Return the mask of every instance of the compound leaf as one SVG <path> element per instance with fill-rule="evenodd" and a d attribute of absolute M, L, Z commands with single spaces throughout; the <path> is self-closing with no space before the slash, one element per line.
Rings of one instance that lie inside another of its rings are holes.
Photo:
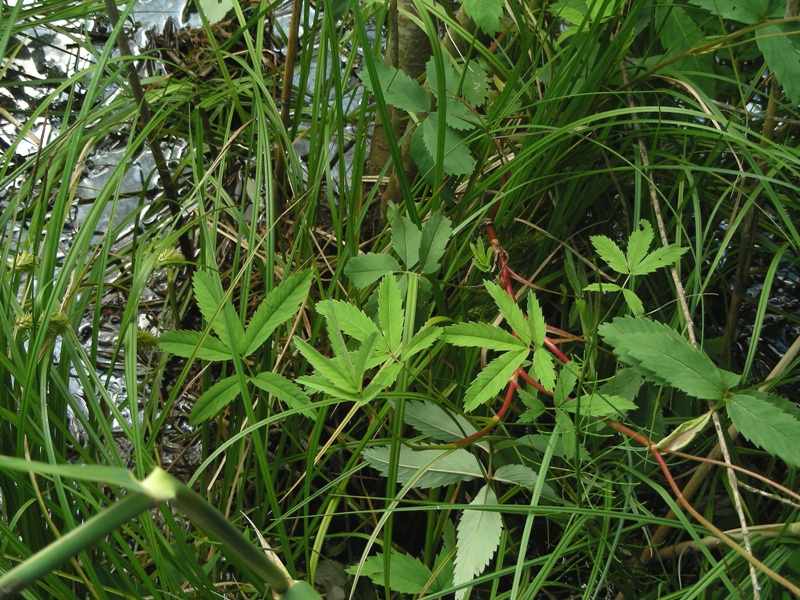
<path fill-rule="evenodd" d="M 215 416 L 241 393 L 238 377 L 234 375 L 221 380 L 212 386 L 203 394 L 198 399 L 192 409 L 189 419 L 190 425 L 197 425 Z"/>
<path fill-rule="evenodd" d="M 441 442 L 454 442 L 463 439 L 478 431 L 466 418 L 461 415 L 447 411 L 438 405 L 427 401 L 421 402 L 411 402 L 407 404 L 404 415 L 406 423 L 421 433 Z"/>
<path fill-rule="evenodd" d="M 159 336 L 158 343 L 161 349 L 172 354 L 186 358 L 195 357 L 202 360 L 218 361 L 223 360 L 228 360 L 232 358 L 231 351 L 222 341 L 215 337 L 197 331 L 177 330 L 175 331 L 167 332 Z"/>
<path fill-rule="evenodd" d="M 300 409 L 305 416 L 315 421 L 317 416 L 316 410 L 313 407 L 310 399 L 302 390 L 299 386 L 279 374 L 268 372 L 262 372 L 249 380 L 257 387 L 276 397 L 291 409 Z"/>
<path fill-rule="evenodd" d="M 465 395 L 464 402 L 465 411 L 470 412 L 499 393 L 501 389 L 507 385 L 512 375 L 527 359 L 529 352 L 528 348 L 507 352 L 497 357 L 486 366 L 473 381 Z"/>
<path fill-rule="evenodd" d="M 487 290 L 494 300 L 498 307 L 503 317 L 522 342 L 527 346 L 531 343 L 531 330 L 527 320 L 515 300 L 502 288 L 489 280 L 485 280 L 484 284 Z"/>
<path fill-rule="evenodd" d="M 615 271 L 622 274 L 628 274 L 629 270 L 627 260 L 625 255 L 616 243 L 606 236 L 600 235 L 590 236 L 590 241 L 601 258 Z"/>
<path fill-rule="evenodd" d="M 504 330 L 487 323 L 473 322 L 455 324 L 444 329 L 443 340 L 455 346 L 468 347 L 488 348 L 494 351 L 505 351 L 526 349 L 527 345 L 523 341 Z"/>

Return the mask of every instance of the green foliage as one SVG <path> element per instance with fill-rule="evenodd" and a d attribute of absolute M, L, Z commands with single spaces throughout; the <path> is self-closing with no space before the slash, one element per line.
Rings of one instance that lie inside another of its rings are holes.
<path fill-rule="evenodd" d="M 727 398 L 725 406 L 732 421 L 747 439 L 773 456 L 777 456 L 793 467 L 800 468 L 800 453 L 796 441 L 800 432 L 800 411 L 795 404 L 781 397 L 767 395 L 756 391 L 741 391 Z"/>
<path fill-rule="evenodd" d="M 462 3 L 467 13 L 481 30 L 488 35 L 493 35 L 501 29 L 500 21 L 504 11 L 504 3 L 500 0 L 461 0 Z"/>
<path fill-rule="evenodd" d="M 489 485 L 484 485 L 470 503 L 470 508 L 463 511 L 457 530 L 457 552 L 453 577 L 453 581 L 456 586 L 460 586 L 471 581 L 483 572 L 495 553 L 500 541 L 503 527 L 501 515 L 494 509 L 498 507 L 497 497 Z M 456 592 L 456 599 L 461 600 L 466 594 L 466 589 L 461 589 Z"/>

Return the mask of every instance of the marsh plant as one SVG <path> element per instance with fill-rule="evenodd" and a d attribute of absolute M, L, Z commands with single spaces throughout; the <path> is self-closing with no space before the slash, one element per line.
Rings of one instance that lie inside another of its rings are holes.
<path fill-rule="evenodd" d="M 195 27 L 143 32 L 134 4 L 50 2 L 0 3 L 0 203 L 0 589 L 33 598 L 353 597 L 358 598 L 755 598 L 800 596 L 798 538 L 798 248 L 800 43 L 797 3 L 722 0 L 526 2 L 516 0 L 264 2 L 189 6 Z M 46 51 L 60 60 L 35 62 Z"/>

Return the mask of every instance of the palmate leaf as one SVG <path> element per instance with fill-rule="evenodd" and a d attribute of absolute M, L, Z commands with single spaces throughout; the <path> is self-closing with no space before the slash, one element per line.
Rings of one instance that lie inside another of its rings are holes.
<path fill-rule="evenodd" d="M 158 339 L 159 347 L 163 350 L 180 357 L 189 358 L 193 356 L 199 359 L 213 361 L 230 360 L 232 356 L 231 350 L 220 340 L 212 336 L 195 331 L 177 330 L 161 334 Z"/>
<path fill-rule="evenodd" d="M 437 404 L 426 401 L 421 402 L 408 402 L 404 414 L 405 422 L 421 433 L 429 436 L 439 442 L 453 442 L 464 439 L 478 430 L 466 418 L 461 415 L 447 411 Z"/>
<path fill-rule="evenodd" d="M 562 403 L 559 408 L 571 413 L 578 413 L 584 416 L 607 417 L 619 416 L 623 411 L 634 410 L 637 408 L 636 404 L 624 397 L 599 393 L 587 395 Z"/>
<path fill-rule="evenodd" d="M 771 454 L 780 458 L 792 467 L 800 468 L 800 412 L 794 404 L 783 398 L 769 395 L 755 391 L 748 391 L 735 394 L 727 399 L 726 405 L 729 416 L 736 427 L 749 441 Z"/>
<path fill-rule="evenodd" d="M 489 348 L 494 351 L 509 351 L 526 349 L 527 345 L 523 341 L 504 330 L 487 323 L 473 322 L 459 323 L 445 328 L 442 337 L 443 341 L 456 346 L 465 347 Z"/>
<path fill-rule="evenodd" d="M 234 375 L 221 380 L 212 386 L 203 394 L 198 399 L 192 409 L 189 419 L 190 425 L 197 425 L 214 417 L 241 393 L 241 388 L 239 384 L 238 376 Z"/>
<path fill-rule="evenodd" d="M 628 264 L 625 255 L 616 243 L 606 236 L 598 235 L 594 236 L 590 236 L 590 241 L 600 257 L 603 260 L 615 271 L 622 274 L 628 274 Z"/>
<path fill-rule="evenodd" d="M 643 275 L 651 273 L 658 269 L 671 265 L 677 261 L 689 249 L 684 247 L 679 247 L 673 243 L 669 245 L 661 247 L 654 250 L 645 256 L 641 261 L 637 262 L 631 261 L 631 275 Z"/>
<path fill-rule="evenodd" d="M 401 215 L 396 205 L 390 202 L 388 210 L 388 214 L 391 224 L 392 245 L 400 259 L 408 270 L 414 270 L 420 261 L 421 237 L 422 234 L 419 228 L 405 215 Z"/>
<path fill-rule="evenodd" d="M 412 486 L 416 488 L 426 488 L 439 487 L 462 481 L 470 480 L 477 477 L 483 477 L 483 471 L 475 456 L 465 449 L 449 450 L 434 449 L 416 451 L 401 445 L 397 468 L 397 478 L 399 483 L 406 484 L 422 473 Z M 390 446 L 381 446 L 367 449 L 363 453 L 364 459 L 384 476 L 388 476 L 391 451 Z"/>
<path fill-rule="evenodd" d="M 506 352 L 493 360 L 475 378 L 465 394 L 464 403 L 464 411 L 470 412 L 500 392 L 508 383 L 511 376 L 527 359 L 529 352 L 528 347 L 520 350 Z"/>
<path fill-rule="evenodd" d="M 378 289 L 378 313 L 381 331 L 391 353 L 397 354 L 403 338 L 404 316 L 403 305 L 396 279 L 392 277 L 384 277 Z"/>
<path fill-rule="evenodd" d="M 694 397 L 709 400 L 722 398 L 728 389 L 738 384 L 739 378 L 736 374 L 720 369 L 700 350 L 694 347 L 684 338 L 668 326 L 645 319 L 637 319 L 628 316 L 615 318 L 612 323 L 606 323 L 600 326 L 599 332 L 614 349 L 615 354 L 630 364 L 641 374 L 659 383 L 665 383 L 677 388 Z"/>
<path fill-rule="evenodd" d="M 421 234 L 419 254 L 419 260 L 422 274 L 431 274 L 435 273 L 439 270 L 441 261 L 444 255 L 446 246 L 452 231 L 451 221 L 442 215 L 441 211 L 436 211 L 430 215 L 423 225 Z"/>
<path fill-rule="evenodd" d="M 269 372 L 263 372 L 249 379 L 255 386 L 273 395 L 285 404 L 292 409 L 300 409 L 305 416 L 316 421 L 317 413 L 313 407 L 310 398 L 293 382 L 278 374 Z"/>
<path fill-rule="evenodd" d="M 504 318 L 514 332 L 527 347 L 531 342 L 531 332 L 529 324 L 522 311 L 512 297 L 504 290 L 499 285 L 485 279 L 484 284 L 487 290 L 494 300 Z"/>
<path fill-rule="evenodd" d="M 360 388 L 360 382 L 357 382 L 346 376 L 341 367 L 336 365 L 334 361 L 324 356 L 306 342 L 296 337 L 295 336 L 294 342 L 300 352 L 307 361 L 314 367 L 315 371 L 314 375 L 331 383 L 334 387 L 342 390 L 350 394 L 357 394 Z M 298 381 L 304 382 L 311 381 L 317 384 L 316 380 L 310 380 L 306 378 L 299 378 Z"/>
<path fill-rule="evenodd" d="M 224 306 L 220 309 L 222 301 L 221 287 L 218 280 L 218 275 L 216 281 L 209 272 L 197 270 L 193 277 L 193 288 L 198 306 L 204 318 L 225 345 L 235 352 L 239 352 L 239 341 L 243 339 L 244 329 L 230 302 L 226 302 Z M 233 331 L 228 332 L 228 324 L 232 327 Z"/>
<path fill-rule="evenodd" d="M 457 552 L 455 560 L 454 579 L 453 583 L 457 586 L 470 582 L 476 577 L 480 575 L 492 559 L 499 544 L 502 533 L 502 519 L 500 513 L 492 508 L 498 505 L 497 498 L 491 487 L 487 483 L 476 495 L 470 504 L 472 508 L 464 510 L 457 529 Z M 456 592 L 455 597 L 459 600 L 465 596 L 467 589 L 463 588 Z"/>
<path fill-rule="evenodd" d="M 310 271 L 304 270 L 291 275 L 282 281 L 279 286 L 270 291 L 254 313 L 244 335 L 244 341 L 241 345 L 244 355 L 248 356 L 261 346 L 277 327 L 296 314 L 302 304 L 307 299 L 313 275 Z"/>
<path fill-rule="evenodd" d="M 627 244 L 626 261 L 630 272 L 633 272 L 636 267 L 647 255 L 654 237 L 654 233 L 651 225 L 645 220 L 640 220 L 639 224 L 631 233 Z"/>
<path fill-rule="evenodd" d="M 356 256 L 350 259 L 345 269 L 345 273 L 357 288 L 362 289 L 370 285 L 385 275 L 401 271 L 400 263 L 393 257 L 386 254 L 367 253 Z"/>
<path fill-rule="evenodd" d="M 533 374 L 533 378 L 537 380 L 547 391 L 553 391 L 556 383 L 556 373 L 551 354 L 542 348 L 538 348 L 534 353 L 532 369 Z"/>
<path fill-rule="evenodd" d="M 540 347 L 544 344 L 544 340 L 546 336 L 546 322 L 541 307 L 535 294 L 529 291 L 527 300 L 528 324 L 531 340 L 536 348 Z"/>
<path fill-rule="evenodd" d="M 380 334 L 377 325 L 362 311 L 350 303 L 339 300 L 325 300 L 317 303 L 315 307 L 317 312 L 328 320 L 334 319 L 341 331 L 345 334 L 363 343 L 370 335 L 379 334 L 378 349 L 389 350 Z"/>

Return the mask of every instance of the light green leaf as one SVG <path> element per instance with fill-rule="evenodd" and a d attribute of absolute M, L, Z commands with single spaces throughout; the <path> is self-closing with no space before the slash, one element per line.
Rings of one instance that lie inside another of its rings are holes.
<path fill-rule="evenodd" d="M 493 36 L 500 30 L 500 20 L 503 14 L 505 5 L 504 0 L 461 0 L 467 13 L 481 30 L 488 35 Z"/>
<path fill-rule="evenodd" d="M 683 254 L 689 250 L 685 247 L 679 247 L 674 244 L 661 247 L 656 249 L 644 257 L 638 264 L 631 261 L 631 275 L 644 275 L 653 272 L 658 269 L 669 266 L 678 261 Z"/>
<path fill-rule="evenodd" d="M 634 410 L 637 408 L 636 404 L 626 398 L 619 396 L 608 395 L 599 393 L 594 393 L 590 395 L 585 395 L 573 400 L 562 403 L 559 408 L 571 413 L 577 412 L 583 416 L 608 417 L 619 416 L 623 411 Z"/>
<path fill-rule="evenodd" d="M 499 393 L 508 383 L 513 373 L 524 363 L 530 351 L 526 348 L 520 350 L 507 352 L 492 360 L 478 375 L 473 381 L 465 395 L 464 402 L 465 411 L 470 412 Z"/>
<path fill-rule="evenodd" d="M 644 307 L 642 302 L 636 294 L 632 291 L 628 289 L 622 289 L 622 293 L 626 303 L 630 309 L 634 316 L 639 316 L 644 314 Z"/>
<path fill-rule="evenodd" d="M 148 494 L 147 490 L 142 485 L 140 480 L 136 479 L 130 471 L 124 468 L 90 464 L 53 464 L 29 460 L 21 458 L 0 455 L 0 470 L 30 473 L 47 476 L 58 476 L 78 481 L 91 481 L 100 483 L 120 486 L 130 491 Z"/>
<path fill-rule="evenodd" d="M 736 427 L 749 441 L 771 454 L 780 458 L 793 468 L 800 468 L 800 423 L 797 406 L 781 397 L 769 396 L 760 392 L 748 391 L 733 395 L 726 402 L 728 414 Z"/>
<path fill-rule="evenodd" d="M 454 579 L 453 584 L 457 586 L 470 582 L 482 573 L 493 557 L 499 544 L 502 533 L 502 519 L 498 510 L 491 510 L 498 506 L 497 498 L 491 487 L 487 483 L 476 495 L 470 504 L 471 508 L 464 510 L 457 529 L 457 553 L 455 561 Z M 462 588 L 456 592 L 455 597 L 459 600 L 465 596 L 467 588 Z"/>
<path fill-rule="evenodd" d="M 595 236 L 590 236 L 590 241 L 601 258 L 615 271 L 622 274 L 628 274 L 629 272 L 627 260 L 624 254 L 617 244 L 607 237 L 600 235 Z"/>
<path fill-rule="evenodd" d="M 209 272 L 197 270 L 193 277 L 193 287 L 197 303 L 202 315 L 223 343 L 232 350 L 238 352 L 238 343 L 244 335 L 244 330 L 238 317 L 229 302 L 220 311 L 220 306 L 222 302 L 222 295 L 220 291 L 218 277 L 216 281 Z M 227 328 L 228 321 L 234 329 L 231 336 Z"/>
<path fill-rule="evenodd" d="M 390 558 L 389 588 L 395 592 L 407 594 L 419 594 L 426 588 L 433 577 L 432 571 L 416 558 L 398 552 L 392 551 Z M 375 585 L 384 586 L 384 556 L 381 552 L 374 556 L 367 558 L 360 573 L 372 580 Z M 354 575 L 358 574 L 358 566 L 355 565 L 345 570 L 349 574 Z"/>
<path fill-rule="evenodd" d="M 541 385 L 548 391 L 553 391 L 556 383 L 556 372 L 554 367 L 552 355 L 541 347 L 534 352 L 532 369 L 534 379 L 538 380 Z"/>
<path fill-rule="evenodd" d="M 298 337 L 294 337 L 294 342 L 300 352 L 307 361 L 314 367 L 316 375 L 326 380 L 332 384 L 337 388 L 349 393 L 355 394 L 360 391 L 361 383 L 345 376 L 346 374 L 341 367 L 336 365 L 334 361 L 324 356 L 313 347 Z M 308 381 L 302 378 L 297 380 L 304 382 Z"/>
<path fill-rule="evenodd" d="M 361 393 L 358 401 L 363 405 L 374 399 L 380 392 L 394 384 L 402 369 L 403 365 L 397 362 L 385 362 L 374 376 L 370 383 Z"/>
<path fill-rule="evenodd" d="M 313 407 L 310 398 L 301 390 L 299 386 L 279 374 L 268 372 L 263 372 L 249 379 L 257 387 L 276 397 L 291 409 L 301 409 L 303 414 L 312 420 L 316 420 L 317 412 Z"/>
<path fill-rule="evenodd" d="M 488 96 L 488 92 L 489 88 L 487 72 L 482 60 L 471 60 L 468 64 L 463 66 L 466 71 L 461 92 L 465 100 L 474 107 L 479 107 L 484 104 Z"/>
<path fill-rule="evenodd" d="M 522 387 L 516 391 L 526 408 L 526 410 L 521 414 L 518 420 L 519 424 L 534 423 L 546 410 L 545 405 L 535 396 Z"/>
<path fill-rule="evenodd" d="M 389 349 L 392 354 L 398 354 L 402 341 L 404 321 L 404 310 L 397 282 L 394 277 L 384 277 L 378 289 L 378 312 L 381 330 Z"/>
<path fill-rule="evenodd" d="M 475 433 L 478 429 L 461 415 L 446 410 L 437 404 L 428 401 L 407 403 L 404 415 L 406 423 L 421 433 L 429 436 L 437 441 L 447 443 L 461 440 Z"/>
<path fill-rule="evenodd" d="M 797 35 L 797 25 L 770 25 L 758 30 L 756 34 L 757 45 L 763 54 L 769 69 L 773 72 L 784 89 L 793 106 L 800 104 L 800 44 L 796 41 Z"/>
<path fill-rule="evenodd" d="M 451 221 L 442 215 L 441 211 L 436 211 L 430 215 L 423 225 L 422 230 L 420 243 L 419 258 L 422 274 L 434 274 L 440 269 L 440 262 L 444 255 L 447 244 L 452 231 Z"/>
<path fill-rule="evenodd" d="M 765 19 L 769 16 L 767 8 L 768 4 L 767 0 L 690 0 L 691 4 L 698 6 L 707 10 L 713 14 L 725 19 L 737 21 L 748 25 L 757 23 Z"/>
<path fill-rule="evenodd" d="M 445 328 L 442 337 L 443 341 L 459 347 L 467 347 L 488 348 L 494 351 L 519 350 L 528 348 L 525 342 L 504 330 L 487 323 L 470 322 L 456 324 Z"/>
<path fill-rule="evenodd" d="M 496 303 L 502 315 L 514 332 L 527 347 L 531 342 L 531 330 L 528 321 L 514 299 L 502 288 L 489 280 L 485 280 L 484 285 Z"/>
<path fill-rule="evenodd" d="M 361 342 L 365 341 L 368 337 L 374 334 L 380 334 L 377 325 L 366 314 L 351 303 L 338 300 L 325 300 L 317 303 L 316 308 L 317 312 L 329 320 L 333 319 L 343 333 Z M 381 351 L 387 351 L 388 347 L 380 336 L 378 347 Z"/>
<path fill-rule="evenodd" d="M 434 344 L 441 335 L 443 331 L 440 327 L 430 326 L 425 325 L 420 331 L 418 331 L 401 352 L 401 357 L 404 361 L 429 347 Z"/>
<path fill-rule="evenodd" d="M 331 397 L 347 401 L 357 402 L 361 402 L 361 393 L 358 391 L 353 391 L 351 385 L 346 389 L 333 384 L 328 380 L 318 375 L 314 375 L 298 377 L 296 381 L 308 389 L 325 394 Z"/>
<path fill-rule="evenodd" d="M 465 449 L 449 450 L 442 450 L 436 449 L 416 451 L 401 445 L 398 459 L 397 474 L 398 482 L 403 485 L 416 478 L 418 474 L 423 473 L 412 486 L 416 488 L 424 488 L 439 487 L 483 476 L 483 471 L 475 456 Z M 391 451 L 389 446 L 382 446 L 367 449 L 363 453 L 364 459 L 384 476 L 388 474 Z"/>
<path fill-rule="evenodd" d="M 280 325 L 297 313 L 300 307 L 308 296 L 312 279 L 312 272 L 305 270 L 291 275 L 285 279 L 275 288 L 268 293 L 255 312 L 246 330 L 243 343 L 244 355 L 248 356 L 257 350 L 275 330 Z"/>
<path fill-rule="evenodd" d="M 527 307 L 528 317 L 527 322 L 529 326 L 530 336 L 532 342 L 537 348 L 543 346 L 546 335 L 546 322 L 541 308 L 537 298 L 533 292 L 528 292 Z"/>
<path fill-rule="evenodd" d="M 345 273 L 356 287 L 360 289 L 367 287 L 385 275 L 398 272 L 402 270 L 396 259 L 390 255 L 384 254 L 367 253 L 356 256 L 350 259 L 345 269 Z"/>
<path fill-rule="evenodd" d="M 414 270 L 420 261 L 421 231 L 406 215 L 401 215 L 396 205 L 389 203 L 388 214 L 391 224 L 392 245 L 400 259 L 408 270 Z"/>
<path fill-rule="evenodd" d="M 234 375 L 221 380 L 212 386 L 203 394 L 198 399 L 192 409 L 189 419 L 190 425 L 197 425 L 214 417 L 241 393 L 238 376 Z"/>
<path fill-rule="evenodd" d="M 712 412 L 707 412 L 700 416 L 682 423 L 677 427 L 667 436 L 660 440 L 656 446 L 657 450 L 664 451 L 669 450 L 676 451 L 680 450 L 689 444 L 698 434 L 702 432 L 711 418 Z"/>
<path fill-rule="evenodd" d="M 429 95 L 416 81 L 403 72 L 381 61 L 375 61 L 374 65 L 378 80 L 378 84 L 383 93 L 384 99 L 387 103 L 399 109 L 411 112 L 428 112 L 431 107 Z M 375 93 L 375 83 L 371 80 L 368 69 L 364 67 L 361 71 L 361 77 L 365 87 L 369 91 Z"/>
<path fill-rule="evenodd" d="M 586 285 L 583 289 L 583 291 L 591 291 L 605 293 L 617 292 L 621 292 L 623 288 L 616 284 L 603 282 L 604 283 L 594 283 Z"/>
<path fill-rule="evenodd" d="M 366 338 L 361 344 L 355 354 L 353 365 L 355 371 L 358 375 L 359 379 L 363 380 L 365 372 L 376 364 L 379 364 L 389 357 L 388 352 L 384 350 L 380 352 L 376 352 L 379 345 L 386 346 L 379 333 L 375 332 Z"/>
<path fill-rule="evenodd" d="M 213 361 L 230 360 L 232 356 L 231 351 L 222 341 L 212 336 L 194 331 L 178 330 L 161 334 L 158 339 L 159 347 L 163 350 L 180 357 L 189 358 L 193 356 L 199 359 Z"/>
<path fill-rule="evenodd" d="M 646 257 L 654 237 L 654 233 L 651 224 L 645 220 L 640 220 L 638 225 L 631 234 L 628 241 L 626 259 L 629 271 L 633 271 L 638 264 Z"/>
<path fill-rule="evenodd" d="M 443 169 L 446 174 L 457 176 L 471 174 L 475 168 L 475 161 L 466 145 L 464 138 L 452 128 L 445 127 L 443 143 L 444 144 Z M 426 148 L 430 155 L 436 160 L 439 142 L 438 131 L 438 113 L 431 113 L 421 124 L 423 140 Z"/>
<path fill-rule="evenodd" d="M 562 367 L 558 376 L 554 392 L 554 403 L 558 406 L 567 401 L 578 380 L 579 370 L 574 361 L 566 364 Z"/>

